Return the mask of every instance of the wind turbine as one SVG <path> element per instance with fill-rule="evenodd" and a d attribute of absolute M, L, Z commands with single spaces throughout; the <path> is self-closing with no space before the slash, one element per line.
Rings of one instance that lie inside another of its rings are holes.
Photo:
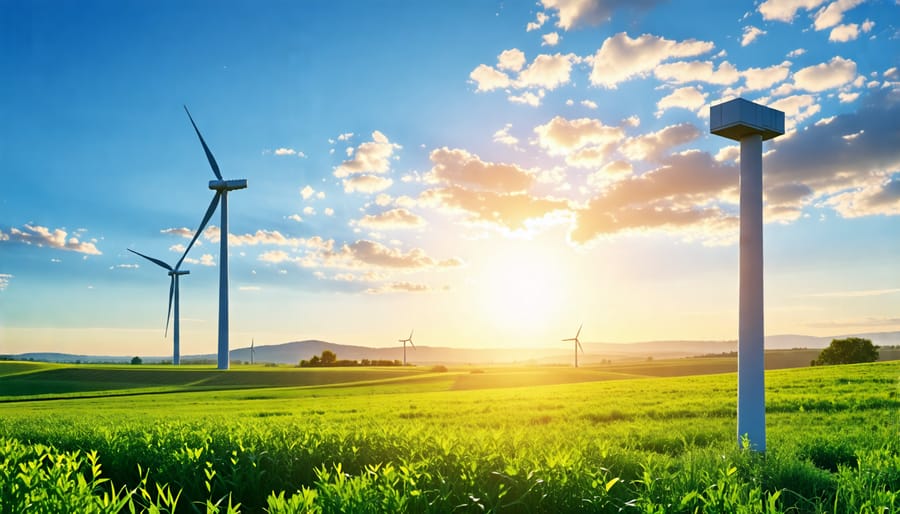
<path fill-rule="evenodd" d="M 229 367 L 229 347 L 228 270 L 228 251 L 227 247 L 228 237 L 227 196 L 229 191 L 247 188 L 247 179 L 224 180 L 220 172 L 219 167 L 189 112 L 185 105 L 185 110 L 200 141 L 216 179 L 209 181 L 209 189 L 216 191 L 199 227 L 185 251 L 185 256 L 206 226 L 221 200 L 220 253 L 219 265 L 220 271 L 219 294 L 218 353 L 218 369 L 226 371 Z"/>
<path fill-rule="evenodd" d="M 252 339 L 250 349 L 250 355 L 251 365 L 255 364 L 254 363 L 255 348 L 254 347 L 255 341 L 256 340 Z"/>
<path fill-rule="evenodd" d="M 145 255 L 133 250 L 128 249 L 128 251 L 140 256 L 167 270 L 168 274 L 171 278 L 170 283 L 169 298 L 165 333 L 167 336 L 167 331 L 174 301 L 174 311 L 173 336 L 174 341 L 173 358 L 173 365 L 180 365 L 180 325 L 179 302 L 179 277 L 191 273 L 188 271 L 179 269 L 183 259 L 179 259 L 174 268 L 168 264 L 158 259 Z"/>
<path fill-rule="evenodd" d="M 564 339 L 561 341 L 574 341 L 575 345 L 574 352 L 575 350 L 575 368 L 578 368 L 578 351 L 580 348 L 583 355 L 584 351 L 579 340 L 579 336 L 583 326 L 583 322 L 582 325 L 580 325 L 575 337 L 573 338 Z"/>
<path fill-rule="evenodd" d="M 405 339 L 400 339 L 397 341 L 403 343 L 403 364 L 405 367 L 407 363 L 406 358 L 406 344 L 407 342 L 411 345 L 414 350 L 415 348 L 412 339 L 413 334 L 413 330 L 411 330 L 410 335 Z"/>

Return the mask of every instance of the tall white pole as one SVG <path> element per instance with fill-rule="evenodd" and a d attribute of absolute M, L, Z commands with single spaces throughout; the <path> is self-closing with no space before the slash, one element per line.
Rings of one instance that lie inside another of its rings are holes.
<path fill-rule="evenodd" d="M 765 451 L 766 441 L 765 417 L 764 358 L 764 302 L 763 279 L 763 191 L 762 168 L 762 136 L 758 132 L 740 138 L 740 269 L 739 302 L 738 373 L 738 409 L 737 422 L 738 444 L 745 435 L 754 450 Z"/>
<path fill-rule="evenodd" d="M 762 452 L 766 450 L 765 415 L 764 336 L 763 251 L 763 203 L 762 142 L 784 134 L 784 112 L 739 98 L 710 107 L 710 133 L 740 142 L 740 238 L 738 368 L 737 435 L 739 448 L 746 436 L 750 449 Z"/>
<path fill-rule="evenodd" d="M 228 289 L 228 254 L 227 243 L 228 239 L 227 196 L 228 190 L 223 190 L 221 196 L 220 262 L 219 307 L 218 340 L 218 370 L 228 370 L 230 361 L 229 356 L 229 335 L 228 330 L 229 326 Z"/>
<path fill-rule="evenodd" d="M 173 343 L 173 365 L 180 365 L 180 328 L 179 297 L 179 276 L 176 272 L 173 277 L 174 277 L 174 325 L 173 332 L 174 330 Z"/>

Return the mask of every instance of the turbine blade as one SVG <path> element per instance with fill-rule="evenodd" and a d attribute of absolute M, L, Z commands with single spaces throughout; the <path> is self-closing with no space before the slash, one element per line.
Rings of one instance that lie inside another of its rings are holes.
<path fill-rule="evenodd" d="M 414 330 L 411 330 L 411 332 L 408 338 L 411 342 L 413 334 Z"/>
<path fill-rule="evenodd" d="M 580 325 L 575 337 L 577 339 L 579 336 L 583 326 L 583 323 Z"/>
<path fill-rule="evenodd" d="M 416 348 L 413 342 L 412 343 L 412 339 L 410 337 L 409 342 L 410 344 L 413 349 L 417 349 Z"/>
<path fill-rule="evenodd" d="M 572 338 L 569 338 L 565 339 L 560 340 L 562 341 L 573 341 L 576 339 Z"/>
<path fill-rule="evenodd" d="M 207 157 L 211 167 L 215 175 L 219 180 L 224 180 L 221 174 L 218 166 L 213 156 L 190 114 L 186 106 L 183 107 L 188 115 L 194 129 L 199 138 Z"/>
<path fill-rule="evenodd" d="M 173 299 L 175 289 L 176 277 L 178 276 L 173 274 L 171 278 L 170 284 L 169 299 L 167 312 L 167 316 L 165 332 L 165 336 L 167 336 L 167 332 L 171 315 Z"/>
<path fill-rule="evenodd" d="M 175 267 L 175 270 L 179 270 L 180 266 L 198 237 L 202 233 L 218 205 L 221 194 L 221 192 L 217 191 L 212 200 L 198 229 L 195 233 L 191 241 L 178 261 Z"/>
<path fill-rule="evenodd" d="M 173 271 L 172 267 L 166 263 L 158 259 L 153 258 L 135 251 L 130 249 L 127 250 L 142 257 L 168 270 Z"/>
<path fill-rule="evenodd" d="M 581 341 L 576 340 L 576 342 L 578 346 L 581 350 L 582 354 L 584 354 L 585 353 L 583 348 L 580 342 Z"/>

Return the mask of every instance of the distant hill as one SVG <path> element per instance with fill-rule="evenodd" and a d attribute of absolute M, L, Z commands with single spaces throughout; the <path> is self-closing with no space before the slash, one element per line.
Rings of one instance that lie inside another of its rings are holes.
<path fill-rule="evenodd" d="M 466 364 L 485 365 L 515 363 L 550 364 L 571 362 L 572 358 L 571 346 L 567 343 L 556 347 L 530 348 L 455 348 L 418 345 L 415 350 L 407 348 L 408 362 L 419 364 Z M 610 360 L 616 361 L 646 359 L 650 357 L 657 359 L 726 353 L 737 351 L 737 341 L 660 341 L 625 343 L 583 342 L 585 355 L 578 360 L 586 364 Z M 269 345 L 255 346 L 254 361 L 260 363 L 295 364 L 327 350 L 334 352 L 339 359 L 358 360 L 402 360 L 403 352 L 400 346 L 381 348 L 339 344 L 318 340 L 306 340 Z M 869 338 L 878 346 L 900 345 L 900 331 L 894 332 L 868 333 L 826 337 L 798 335 L 775 335 L 766 337 L 766 350 L 801 348 L 818 349 L 826 347 L 832 339 L 855 336 Z M 44 352 L 8 356 L 15 359 L 55 362 L 110 363 L 129 363 L 132 356 L 99 356 Z M 232 361 L 250 362 L 250 348 L 234 348 L 230 353 Z M 216 354 L 182 355 L 183 362 L 215 362 Z M 155 363 L 172 360 L 170 356 L 141 356 L 145 363 Z"/>

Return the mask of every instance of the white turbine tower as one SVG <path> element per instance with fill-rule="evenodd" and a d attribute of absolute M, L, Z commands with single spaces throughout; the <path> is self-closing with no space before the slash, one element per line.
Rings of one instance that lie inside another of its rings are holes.
<path fill-rule="evenodd" d="M 407 365 L 406 354 L 406 344 L 407 342 L 411 345 L 413 349 L 416 349 L 413 343 L 412 337 L 413 335 L 413 330 L 411 330 L 410 335 L 405 339 L 400 339 L 397 341 L 403 343 L 403 365 L 405 366 Z"/>
<path fill-rule="evenodd" d="M 784 113 L 743 99 L 740 98 L 710 107 L 710 133 L 740 142 L 740 252 L 737 433 L 739 448 L 745 435 L 748 439 L 751 448 L 758 451 L 766 451 L 765 418 L 763 255 L 763 204 L 762 141 L 784 134 Z"/>
<path fill-rule="evenodd" d="M 165 333 L 167 336 L 167 332 L 174 302 L 173 345 L 173 365 L 180 365 L 180 324 L 179 301 L 179 277 L 191 273 L 188 271 L 179 269 L 184 257 L 179 260 L 174 268 L 163 261 L 140 253 L 134 250 L 128 249 L 129 251 L 150 261 L 167 270 L 168 274 L 171 278 L 170 283 L 168 308 Z"/>
<path fill-rule="evenodd" d="M 574 367 L 578 369 L 578 351 L 580 348 L 583 355 L 584 351 L 579 339 L 579 335 L 584 324 L 580 325 L 575 337 L 573 338 L 562 339 L 562 341 L 574 341 L 574 348 L 575 356 Z"/>
<path fill-rule="evenodd" d="M 185 110 L 200 141 L 216 179 L 209 182 L 209 189 L 216 191 L 214 196 L 199 226 L 185 252 L 185 256 L 206 226 L 221 200 L 220 253 L 219 265 L 220 271 L 219 294 L 218 351 L 218 369 L 226 371 L 229 367 L 229 344 L 228 273 L 228 231 L 227 196 L 229 191 L 247 188 L 247 179 L 224 180 L 214 157 L 209 149 L 185 105 Z"/>

